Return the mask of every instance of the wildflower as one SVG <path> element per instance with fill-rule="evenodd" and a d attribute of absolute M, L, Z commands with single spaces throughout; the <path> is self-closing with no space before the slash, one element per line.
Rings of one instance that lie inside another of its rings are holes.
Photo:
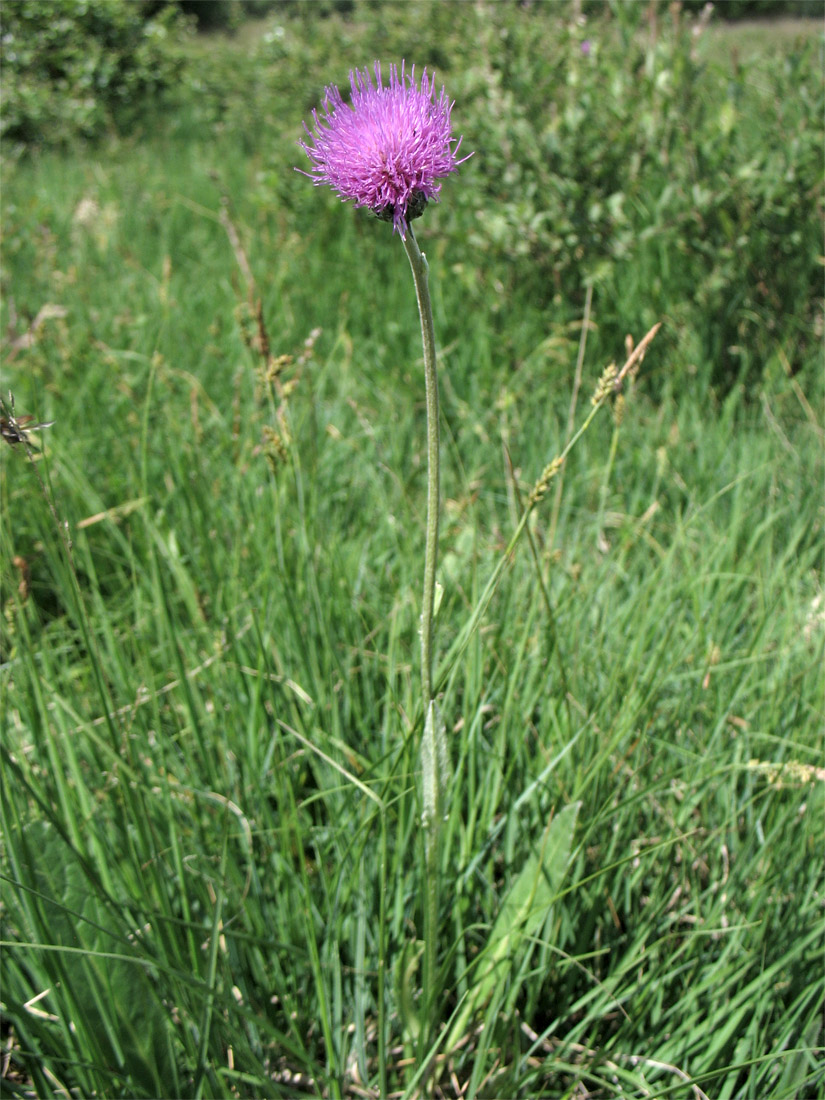
<path fill-rule="evenodd" d="M 403 61 L 399 75 L 396 65 L 390 66 L 389 86 L 383 87 L 379 62 L 375 63 L 375 86 L 367 69 L 351 71 L 351 106 L 344 103 L 337 86 L 326 87 L 322 115 L 313 110 L 314 132 L 303 126 L 312 143 L 300 142 L 314 167 L 307 174 L 318 185 L 329 185 L 345 200 L 354 200 L 356 207 L 366 207 L 385 220 L 392 220 L 394 229 L 405 239 L 407 223 L 422 214 L 430 198 L 437 202 L 441 184 L 437 181 L 453 172 L 467 157 L 456 159 L 461 140 L 453 138 L 450 117 L 452 106 L 443 87 L 436 99 L 434 77 L 428 77 L 425 69 L 419 87 L 415 81 L 415 67 L 406 75 Z"/>
<path fill-rule="evenodd" d="M 582 41 L 580 48 L 582 56 L 589 57 L 591 53 L 592 47 L 589 38 Z"/>

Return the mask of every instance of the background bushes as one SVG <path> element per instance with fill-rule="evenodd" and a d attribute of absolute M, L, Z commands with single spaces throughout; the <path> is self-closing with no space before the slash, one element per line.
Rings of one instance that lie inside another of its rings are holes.
<path fill-rule="evenodd" d="M 180 76 L 185 65 L 178 43 L 188 27 L 179 9 L 142 0 L 130 3 L 89 0 L 51 0 L 46 4 L 31 0 L 13 0 L 3 5 L 0 54 L 3 76 L 3 106 L 0 132 L 5 143 L 62 145 L 79 137 L 98 137 L 110 127 L 124 129 L 155 106 L 155 96 L 168 90 Z"/>
<path fill-rule="evenodd" d="M 637 333 L 665 315 L 674 336 L 690 342 L 693 362 L 713 364 L 704 380 L 726 393 L 738 379 L 749 384 L 761 377 L 779 342 L 794 372 L 817 356 L 821 338 L 821 270 L 818 255 L 822 207 L 821 165 L 823 98 L 812 47 L 771 68 L 759 69 L 734 56 L 732 66 L 713 62 L 694 35 L 695 24 L 671 13 L 656 23 L 645 22 L 640 4 L 617 7 L 615 19 L 559 27 L 547 54 L 535 49 L 530 18 L 500 18 L 480 61 L 470 62 L 457 95 L 483 162 L 481 203 L 462 188 L 459 194 L 476 265 L 496 264 L 496 275 L 509 291 L 517 285 L 540 301 L 581 311 L 586 285 L 618 304 L 617 323 Z M 607 324 L 602 330 L 606 347 L 619 345 L 624 331 Z"/>

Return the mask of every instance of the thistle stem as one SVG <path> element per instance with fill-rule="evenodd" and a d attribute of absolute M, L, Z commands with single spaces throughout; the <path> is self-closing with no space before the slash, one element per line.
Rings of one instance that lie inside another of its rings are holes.
<path fill-rule="evenodd" d="M 421 325 L 425 378 L 428 476 L 424 576 L 421 621 L 421 674 L 424 720 L 421 760 L 422 776 L 425 872 L 423 982 L 423 1011 L 424 1025 L 421 1030 L 422 1051 L 426 1051 L 436 1029 L 435 1008 L 436 1004 L 437 940 L 440 829 L 444 813 L 442 793 L 445 776 L 439 774 L 439 736 L 442 740 L 443 756 L 446 752 L 440 720 L 433 694 L 433 661 L 432 646 L 440 498 L 438 396 L 434 325 L 428 283 L 428 265 L 408 222 L 404 243 L 414 279 Z M 425 1075 L 425 1093 L 432 1083 L 428 1071 Z"/>
<path fill-rule="evenodd" d="M 424 576 L 421 623 L 421 675 L 423 702 L 425 715 L 433 697 L 432 680 L 433 657 L 432 642 L 439 517 L 440 476 L 439 469 L 439 415 L 435 339 L 431 301 L 428 284 L 428 266 L 426 258 L 419 247 L 412 228 L 408 222 L 403 242 L 411 266 L 416 292 L 421 325 L 424 365 L 427 420 L 427 509 Z"/>

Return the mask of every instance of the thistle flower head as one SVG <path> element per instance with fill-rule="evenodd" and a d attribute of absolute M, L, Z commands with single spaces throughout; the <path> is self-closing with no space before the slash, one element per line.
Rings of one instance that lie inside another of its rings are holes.
<path fill-rule="evenodd" d="M 408 222 L 422 213 L 429 199 L 437 200 L 442 185 L 437 181 L 453 172 L 467 157 L 456 159 L 461 139 L 453 139 L 450 116 L 452 106 L 443 87 L 436 99 L 434 77 L 428 77 L 425 69 L 420 85 L 416 84 L 414 66 L 409 75 L 392 64 L 388 87 L 382 84 L 379 62 L 374 63 L 375 85 L 368 70 L 351 72 L 351 105 L 345 104 L 337 87 L 326 87 L 322 113 L 312 111 L 314 130 L 304 127 L 311 142 L 299 142 L 312 162 L 312 171 L 305 173 L 318 185 L 329 185 L 345 200 L 354 200 L 356 207 L 367 207 L 380 217 L 393 222 L 393 227 L 404 239 Z"/>

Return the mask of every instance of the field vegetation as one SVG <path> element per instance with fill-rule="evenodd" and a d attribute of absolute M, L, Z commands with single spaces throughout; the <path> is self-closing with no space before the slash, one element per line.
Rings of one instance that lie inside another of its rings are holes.
<path fill-rule="evenodd" d="M 152 1097 L 641 1097 L 814 1099 L 825 1091 L 822 978 L 825 925 L 823 717 L 823 38 L 819 24 L 737 47 L 734 31 L 672 5 L 564 5 L 557 3 L 281 4 L 234 33 L 196 34 L 167 10 L 151 32 L 122 23 L 112 33 L 131 99 L 67 13 L 57 101 L 37 70 L 37 5 L 4 5 L 3 75 L 25 74 L 4 99 L 2 342 L 6 434 L 25 414 L 52 425 L 2 449 L 0 556 L 3 1096 Z M 440 868 L 438 1034 L 425 1046 L 419 1021 L 425 880 L 417 776 L 422 720 L 418 668 L 426 445 L 418 320 L 406 257 L 390 226 L 310 185 L 299 139 L 327 84 L 348 88 L 349 69 L 407 59 L 445 83 L 468 160 L 415 227 L 430 264 L 441 372 L 443 508 L 436 669 L 452 764 Z M 580 438 L 513 554 L 506 551 L 533 484 L 588 414 L 598 377 L 659 321 L 638 378 Z"/>

